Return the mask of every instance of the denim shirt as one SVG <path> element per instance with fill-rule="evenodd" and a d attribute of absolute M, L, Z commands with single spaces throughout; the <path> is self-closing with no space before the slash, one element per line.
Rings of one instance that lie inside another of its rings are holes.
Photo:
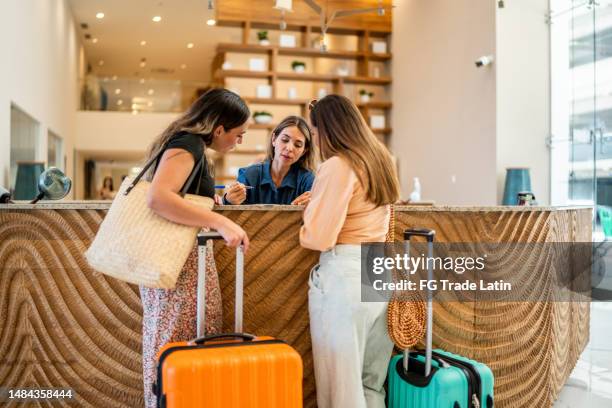
<path fill-rule="evenodd" d="M 290 205 L 292 201 L 303 193 L 311 190 L 314 179 L 314 173 L 308 170 L 303 168 L 297 163 L 291 166 L 289 171 L 282 181 L 280 186 L 277 188 L 272 179 L 270 171 L 270 161 L 267 160 L 262 163 L 254 164 L 245 168 L 240 168 L 238 174 L 238 182 L 255 188 L 247 189 L 246 200 L 241 204 L 269 204 Z M 224 204 L 230 204 L 225 198 L 224 196 Z"/>

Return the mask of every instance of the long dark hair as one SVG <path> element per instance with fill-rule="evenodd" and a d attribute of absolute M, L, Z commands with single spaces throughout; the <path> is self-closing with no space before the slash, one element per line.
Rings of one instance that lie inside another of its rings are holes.
<path fill-rule="evenodd" d="M 272 144 L 273 140 L 278 137 L 283 130 L 288 127 L 295 126 L 303 135 L 305 139 L 305 148 L 303 153 L 299 160 L 295 163 L 301 167 L 310 171 L 314 171 L 315 163 L 315 152 L 312 141 L 311 131 L 306 121 L 302 117 L 296 116 L 288 116 L 279 123 L 272 132 L 272 136 L 269 143 L 267 153 L 266 159 L 272 162 L 274 158 L 274 147 Z"/>
<path fill-rule="evenodd" d="M 326 160 L 334 156 L 339 156 L 347 161 L 359 179 L 369 201 L 378 206 L 395 203 L 399 198 L 400 191 L 398 178 L 391 155 L 387 149 L 376 137 L 370 129 L 355 104 L 346 97 L 339 95 L 328 95 L 317 102 L 311 103 L 310 117 L 311 125 L 317 127 L 321 161 Z"/>
<path fill-rule="evenodd" d="M 110 181 L 109 189 L 110 191 L 114 191 L 114 189 L 113 178 L 109 176 L 106 176 L 103 180 L 102 188 L 105 188 L 108 180 L 109 181 Z"/>
<path fill-rule="evenodd" d="M 168 126 L 154 141 L 148 150 L 147 161 L 158 153 L 173 136 L 182 131 L 201 135 L 204 145 L 209 146 L 212 142 L 214 129 L 221 125 L 226 131 L 242 125 L 250 118 L 250 111 L 243 99 L 235 93 L 223 88 L 213 88 L 202 95 L 190 106 L 186 112 Z M 148 172 L 148 179 L 152 178 L 152 172 Z"/>

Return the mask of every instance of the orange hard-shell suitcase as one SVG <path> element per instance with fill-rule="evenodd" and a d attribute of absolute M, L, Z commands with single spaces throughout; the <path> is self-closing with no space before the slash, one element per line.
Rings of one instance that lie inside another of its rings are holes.
<path fill-rule="evenodd" d="M 213 232 L 198 234 L 198 249 L 199 259 L 197 295 L 198 300 L 197 323 L 198 338 L 187 342 L 168 343 L 158 353 L 157 380 L 154 389 L 158 402 L 158 407 L 221 408 L 271 407 L 284 408 L 302 407 L 302 361 L 298 352 L 283 341 L 269 337 L 258 337 L 242 332 L 243 284 L 243 269 L 244 261 L 242 249 L 238 248 L 236 252 L 236 282 L 235 333 L 204 336 L 205 296 L 205 254 L 207 240 L 221 238 L 220 234 Z"/>

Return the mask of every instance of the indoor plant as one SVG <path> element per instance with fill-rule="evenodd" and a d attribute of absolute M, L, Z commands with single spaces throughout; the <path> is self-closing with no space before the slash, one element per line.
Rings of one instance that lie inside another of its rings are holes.
<path fill-rule="evenodd" d="M 261 124 L 267 124 L 271 122 L 272 120 L 272 115 L 270 112 L 264 111 L 256 111 L 253 113 L 253 117 L 256 123 Z"/>
<path fill-rule="evenodd" d="M 368 91 L 364 89 L 360 89 L 359 93 L 361 102 L 364 103 L 366 103 L 370 101 L 374 94 L 373 92 L 368 92 Z"/>
<path fill-rule="evenodd" d="M 305 66 L 306 66 L 305 62 L 294 60 L 291 65 L 294 72 L 301 73 L 303 73 L 305 70 Z"/>
<path fill-rule="evenodd" d="M 268 36 L 268 31 L 266 30 L 261 31 L 257 32 L 257 35 L 259 42 L 260 45 L 266 46 L 270 45 L 270 42 Z"/>

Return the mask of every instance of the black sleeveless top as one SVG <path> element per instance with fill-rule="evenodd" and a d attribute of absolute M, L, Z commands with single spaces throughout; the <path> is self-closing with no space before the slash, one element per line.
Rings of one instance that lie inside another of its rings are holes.
<path fill-rule="evenodd" d="M 203 157 L 203 166 L 198 168 L 197 172 L 191 184 L 187 190 L 187 194 L 196 194 L 198 179 L 200 184 L 198 195 L 214 198 L 215 193 L 214 184 L 214 178 L 211 172 L 204 152 L 205 148 L 205 144 L 200 135 L 184 132 L 180 132 L 171 138 L 164 151 L 170 149 L 179 148 L 187 151 L 192 154 L 194 161 L 194 165 L 198 164 L 199 160 Z M 163 153 L 155 165 L 156 169 Z"/>

